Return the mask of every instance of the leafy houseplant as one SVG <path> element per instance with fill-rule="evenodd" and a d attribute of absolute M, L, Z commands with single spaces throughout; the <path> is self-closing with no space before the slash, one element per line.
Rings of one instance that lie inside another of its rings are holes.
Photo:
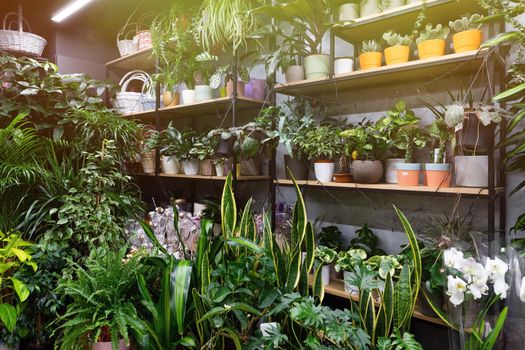
<path fill-rule="evenodd" d="M 317 244 L 327 247 L 336 251 L 342 250 L 342 246 L 341 239 L 342 233 L 337 226 L 332 225 L 323 227 L 319 233 L 318 232 Z"/>
<path fill-rule="evenodd" d="M 421 167 L 419 163 L 413 163 L 413 153 L 416 148 L 424 148 L 427 142 L 427 134 L 415 124 L 407 125 L 400 128 L 394 141 L 397 148 L 404 150 L 405 154 L 405 163 L 397 163 L 397 174 L 398 184 L 401 186 L 417 186 L 419 182 L 419 174 Z"/>
<path fill-rule="evenodd" d="M 378 238 L 374 235 L 373 231 L 369 228 L 366 222 L 360 229 L 356 231 L 356 237 L 351 240 L 350 245 L 350 249 L 361 249 L 365 251 L 368 256 L 383 255 L 387 254 L 383 250 L 377 247 L 378 242 Z"/>
<path fill-rule="evenodd" d="M 156 138 L 156 146 L 158 147 L 162 157 L 162 162 L 163 172 L 166 174 L 179 174 L 181 169 L 180 162 L 183 149 L 182 145 L 184 141 L 183 138 L 183 133 L 174 127 L 171 121 L 166 128 L 160 132 L 158 134 Z"/>
<path fill-rule="evenodd" d="M 305 73 L 307 79 L 326 77 L 330 74 L 330 67 L 328 55 L 322 55 L 322 45 L 323 37 L 330 27 L 329 13 L 330 5 L 326 0 L 296 0 L 292 1 L 280 1 L 273 5 L 268 5 L 260 7 L 255 11 L 268 15 L 281 21 L 289 24 L 293 29 L 291 34 L 287 34 L 283 28 L 270 28 L 270 35 L 284 37 L 284 43 L 294 47 L 300 48 L 302 56 L 305 56 Z"/>
<path fill-rule="evenodd" d="M 432 58 L 433 57 L 443 56 L 445 52 L 445 41 L 450 33 L 450 29 L 449 27 L 438 24 L 434 27 L 431 23 L 428 23 L 423 31 L 421 32 L 416 40 L 419 55 L 420 59 Z"/>
<path fill-rule="evenodd" d="M 456 53 L 465 52 L 480 49 L 482 38 L 482 33 L 480 29 L 482 24 L 478 21 L 482 20 L 482 16 L 478 14 L 474 14 L 470 16 L 466 15 L 459 19 L 449 22 L 449 26 L 456 34 L 453 35 L 453 39 L 454 49 Z"/>
<path fill-rule="evenodd" d="M 329 284 L 330 280 L 330 265 L 335 259 L 337 255 L 337 252 L 327 247 L 319 245 L 315 249 L 314 254 L 317 260 L 321 267 L 321 275 L 322 285 L 325 286 Z"/>
<path fill-rule="evenodd" d="M 310 159 L 314 161 L 315 172 L 317 180 L 321 182 L 331 182 L 334 171 L 334 163 L 333 158 L 341 153 L 341 144 L 339 136 L 340 131 L 338 127 L 333 125 L 323 125 L 325 126 L 320 126 L 307 132 L 304 139 L 300 141 L 299 146 L 303 149 Z"/>
<path fill-rule="evenodd" d="M 448 127 L 446 123 L 443 119 L 437 118 L 433 122 L 428 129 L 428 133 L 432 142 L 433 148 L 432 146 L 433 151 L 432 158 L 433 162 L 425 164 L 425 173 L 427 181 L 427 185 L 431 187 L 450 187 L 450 164 L 447 163 L 447 158 L 446 153 L 448 144 L 452 139 L 454 134 Z"/>
<path fill-rule="evenodd" d="M 361 53 L 359 56 L 360 66 L 362 70 L 373 68 L 377 68 L 381 66 L 382 62 L 382 50 L 381 46 L 377 41 L 373 40 L 362 41 L 361 48 Z"/>
<path fill-rule="evenodd" d="M 384 49 L 386 63 L 387 65 L 403 63 L 408 62 L 410 54 L 410 47 L 413 41 L 412 37 L 409 35 L 404 35 L 390 31 L 383 34 L 383 39 L 386 43 L 388 47 Z"/>

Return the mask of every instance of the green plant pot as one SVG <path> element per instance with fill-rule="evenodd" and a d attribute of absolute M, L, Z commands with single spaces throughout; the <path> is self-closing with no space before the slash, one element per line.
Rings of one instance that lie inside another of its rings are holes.
<path fill-rule="evenodd" d="M 304 62 L 306 79 L 323 78 L 328 78 L 330 74 L 330 59 L 329 55 L 321 54 L 311 55 L 306 57 Z"/>

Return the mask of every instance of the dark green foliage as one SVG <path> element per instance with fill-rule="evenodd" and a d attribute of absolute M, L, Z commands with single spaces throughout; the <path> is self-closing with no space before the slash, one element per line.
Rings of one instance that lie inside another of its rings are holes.
<path fill-rule="evenodd" d="M 377 247 L 378 242 L 378 238 L 374 235 L 373 231 L 369 228 L 367 223 L 365 223 L 362 228 L 356 231 L 356 238 L 351 240 L 350 248 L 355 249 L 361 249 L 365 251 L 369 257 L 377 255 L 386 255 L 386 253 L 381 249 Z"/>
<path fill-rule="evenodd" d="M 341 238 L 342 233 L 337 226 L 332 225 L 330 226 L 324 226 L 318 234 L 317 244 L 324 246 L 337 251 L 342 249 Z"/>

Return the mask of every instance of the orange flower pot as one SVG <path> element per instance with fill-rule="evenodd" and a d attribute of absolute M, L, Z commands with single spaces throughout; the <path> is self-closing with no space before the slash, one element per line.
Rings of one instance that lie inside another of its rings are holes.
<path fill-rule="evenodd" d="M 418 49 L 419 59 L 425 59 L 435 57 L 443 56 L 445 52 L 445 40 L 439 39 L 434 39 L 428 40 L 423 41 L 417 45 Z"/>
<path fill-rule="evenodd" d="M 401 45 L 397 45 L 395 46 L 389 47 L 384 50 L 386 63 L 388 65 L 403 63 L 408 62 L 410 54 L 410 48 L 409 46 Z"/>
<path fill-rule="evenodd" d="M 435 164 L 431 163 L 429 164 L 425 164 L 425 175 L 427 186 L 434 188 L 445 188 L 450 187 L 451 178 L 450 169 L 450 164 Z"/>
<path fill-rule="evenodd" d="M 382 53 L 380 52 L 367 52 L 359 54 L 359 59 L 361 70 L 363 70 L 381 67 L 382 61 Z"/>
<path fill-rule="evenodd" d="M 476 50 L 480 49 L 482 38 L 482 34 L 481 30 L 477 29 L 472 29 L 474 30 L 469 30 L 454 34 L 453 39 L 454 49 L 456 53 L 458 53 Z"/>
<path fill-rule="evenodd" d="M 397 175 L 398 185 L 403 187 L 418 186 L 419 184 L 419 180 L 421 165 L 417 163 L 397 163 Z"/>

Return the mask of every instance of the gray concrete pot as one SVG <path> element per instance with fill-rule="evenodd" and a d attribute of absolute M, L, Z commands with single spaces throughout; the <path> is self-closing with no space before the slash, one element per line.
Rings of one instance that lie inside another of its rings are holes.
<path fill-rule="evenodd" d="M 292 158 L 292 157 L 288 155 L 284 155 L 285 169 L 287 179 L 291 179 L 288 169 L 290 170 L 296 180 L 307 180 L 309 177 L 309 165 L 307 160 L 301 159 Z"/>
<path fill-rule="evenodd" d="M 360 183 L 369 184 L 378 183 L 381 179 L 383 175 L 383 165 L 381 161 L 377 160 L 372 161 L 370 160 L 356 160 L 352 162 L 352 171 L 353 179 L 355 183 Z"/>

